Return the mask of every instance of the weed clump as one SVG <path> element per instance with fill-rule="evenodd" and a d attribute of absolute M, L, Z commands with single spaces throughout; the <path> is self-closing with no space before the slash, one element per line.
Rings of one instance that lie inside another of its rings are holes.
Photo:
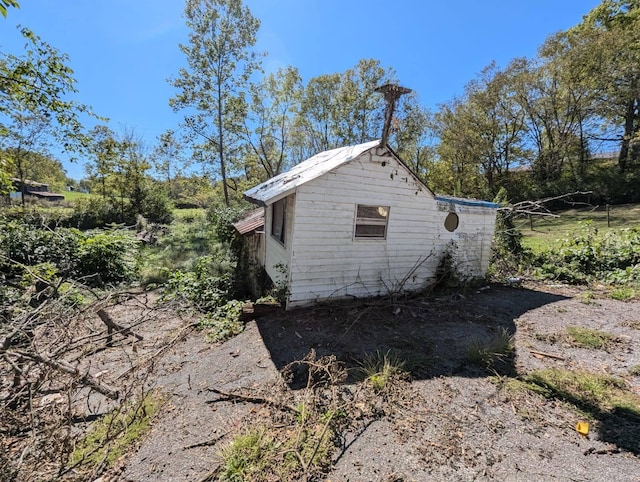
<path fill-rule="evenodd" d="M 494 368 L 497 364 L 504 363 L 513 356 L 515 349 L 515 337 L 507 329 L 502 328 L 497 335 L 486 341 L 473 341 L 467 349 L 466 357 L 470 362 L 484 366 L 488 368 Z"/>
<path fill-rule="evenodd" d="M 572 343 L 580 347 L 591 349 L 601 349 L 606 350 L 619 340 L 612 334 L 598 330 L 581 327 L 567 327 L 567 332 Z"/>
<path fill-rule="evenodd" d="M 100 466 L 110 467 L 133 446 L 140 441 L 150 428 L 153 419 L 161 403 L 161 399 L 155 393 L 148 393 L 139 402 L 126 404 L 113 411 L 94 423 L 88 433 L 82 438 L 69 458 L 68 468 L 70 469 L 80 466 L 89 471 L 93 471 Z"/>
<path fill-rule="evenodd" d="M 399 355 L 388 350 L 385 353 L 379 350 L 374 353 L 366 355 L 359 363 L 361 372 L 366 380 L 371 383 L 373 388 L 377 393 L 386 389 L 391 381 L 400 378 L 405 378 L 407 373 L 404 369 L 405 365 L 405 361 L 400 358 Z"/>

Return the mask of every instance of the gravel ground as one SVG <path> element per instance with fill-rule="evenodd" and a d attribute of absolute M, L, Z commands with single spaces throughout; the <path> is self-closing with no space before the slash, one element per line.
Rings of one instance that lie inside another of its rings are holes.
<path fill-rule="evenodd" d="M 153 385 L 163 391 L 168 400 L 147 438 L 107 479 L 123 481 L 185 481 L 214 480 L 221 449 L 251 421 L 269 419 L 271 407 L 234 400 L 214 394 L 209 389 L 265 395 L 271 398 L 299 394 L 304 383 L 295 376 L 286 386 L 279 372 L 314 349 L 318 355 L 333 355 L 353 369 L 365 353 L 391 350 L 406 361 L 412 379 L 397 386 L 397 396 L 382 416 L 353 421 L 342 435 L 343 447 L 335 453 L 331 470 L 324 475 L 326 481 L 438 481 L 443 480 L 640 481 L 640 452 L 637 445 L 618 445 L 616 427 L 607 426 L 608 419 L 592 420 L 592 429 L 586 438 L 575 431 L 575 424 L 585 416 L 570 404 L 545 398 L 527 390 L 507 390 L 506 381 L 546 367 L 582 370 L 621 377 L 630 391 L 640 397 L 640 377 L 632 374 L 632 367 L 640 365 L 640 303 L 588 298 L 579 290 L 535 285 L 518 288 L 493 286 L 469 293 L 385 303 L 381 301 L 338 303 L 271 315 L 248 323 L 243 333 L 221 345 L 208 345 L 198 331 L 176 344 L 155 363 Z M 487 368 L 468 362 L 469 345 L 487 342 L 504 332 L 515 334 L 516 353 Z M 568 326 L 592 328 L 616 335 L 606 350 L 578 348 L 565 334 Z M 640 440 L 640 421 L 632 418 L 625 429 Z M 356 386 L 352 375 L 344 386 L 345 391 Z"/>

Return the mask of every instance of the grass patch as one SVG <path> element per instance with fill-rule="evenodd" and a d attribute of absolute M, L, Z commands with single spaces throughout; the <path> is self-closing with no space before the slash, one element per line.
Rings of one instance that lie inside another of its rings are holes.
<path fill-rule="evenodd" d="M 175 219 L 173 223 L 166 228 L 166 232 L 158 234 L 158 241 L 153 245 L 144 247 L 141 253 L 140 266 L 141 277 L 143 284 L 156 283 L 160 284 L 166 282 L 170 273 L 177 270 L 188 271 L 192 269 L 195 260 L 212 252 L 221 251 L 221 246 L 215 239 L 215 235 L 211 226 L 207 221 L 202 211 L 198 209 L 191 209 L 187 210 L 174 210 Z"/>
<path fill-rule="evenodd" d="M 398 354 L 388 350 L 385 353 L 378 349 L 375 353 L 367 354 L 359 363 L 359 370 L 362 374 L 365 380 L 370 382 L 375 391 L 382 391 L 388 386 L 389 382 L 398 377 L 403 377 L 408 374 L 404 369 L 405 365 L 405 361 L 400 358 Z"/>
<path fill-rule="evenodd" d="M 640 376 L 640 364 L 638 364 L 633 366 L 629 369 L 629 373 L 634 376 Z"/>
<path fill-rule="evenodd" d="M 536 371 L 524 377 L 524 381 L 536 387 L 536 391 L 548 398 L 562 400 L 573 405 L 585 414 L 599 421 L 599 430 L 602 440 L 614 443 L 620 447 L 638 454 L 640 453 L 640 398 L 628 390 L 625 381 L 615 377 L 584 372 L 558 369 L 549 369 Z"/>
<path fill-rule="evenodd" d="M 594 349 L 601 349 L 606 350 L 619 341 L 617 337 L 612 334 L 598 330 L 580 327 L 567 327 L 567 333 L 570 339 L 573 344 L 583 348 Z"/>
<path fill-rule="evenodd" d="M 522 219 L 517 222 L 516 226 L 523 235 L 523 245 L 531 249 L 536 253 L 560 247 L 563 239 L 569 236 L 575 231 L 579 229 L 580 223 L 591 221 L 593 227 L 602 235 L 608 232 L 615 232 L 625 228 L 640 226 L 640 204 L 610 206 L 610 226 L 607 225 L 607 216 L 606 207 L 602 206 L 595 209 L 571 209 L 558 212 L 559 218 L 534 218 L 532 231 L 529 219 Z"/>
<path fill-rule="evenodd" d="M 580 294 L 579 299 L 580 302 L 587 305 L 596 305 L 599 304 L 595 301 L 597 297 L 596 296 L 592 291 L 588 290 Z"/>
<path fill-rule="evenodd" d="M 318 419 L 311 420 L 310 416 L 306 416 L 295 425 L 283 428 L 265 427 L 249 430 L 237 436 L 218 453 L 222 459 L 220 480 L 231 481 L 264 481 L 279 480 L 284 481 L 307 480 L 307 476 L 323 472 L 330 466 L 332 454 L 335 448 L 333 441 L 333 432 L 330 428 L 330 419 L 323 423 Z M 333 418 L 332 414 L 328 417 Z"/>
<path fill-rule="evenodd" d="M 86 199 L 94 197 L 98 197 L 98 195 L 96 194 L 89 193 L 85 193 L 78 191 L 64 191 L 66 192 L 62 193 L 64 195 L 65 201 L 75 201 L 79 199 Z"/>
<path fill-rule="evenodd" d="M 124 405 L 106 415 L 92 424 L 88 432 L 77 444 L 69 460 L 68 467 L 82 467 L 92 471 L 99 466 L 105 469 L 113 465 L 115 461 L 124 455 L 144 437 L 150 428 L 151 423 L 161 404 L 161 398 L 152 392 L 147 394 L 144 398 L 136 403 Z"/>
<path fill-rule="evenodd" d="M 174 220 L 180 223 L 186 223 L 186 224 L 202 222 L 206 216 L 206 210 L 202 208 L 189 208 L 187 209 L 177 209 L 173 210 Z"/>
<path fill-rule="evenodd" d="M 484 366 L 489 368 L 505 362 L 513 356 L 515 349 L 515 340 L 514 335 L 510 333 L 507 329 L 502 328 L 495 336 L 488 340 L 484 341 L 473 341 L 467 349 L 466 353 L 466 357 L 470 362 Z"/>
<path fill-rule="evenodd" d="M 610 298 L 620 301 L 630 301 L 636 297 L 636 292 L 633 288 L 629 287 L 622 287 L 616 288 L 610 293 Z"/>

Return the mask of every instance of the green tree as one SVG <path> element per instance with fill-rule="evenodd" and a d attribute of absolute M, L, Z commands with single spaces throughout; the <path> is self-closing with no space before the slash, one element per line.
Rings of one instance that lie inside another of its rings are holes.
<path fill-rule="evenodd" d="M 112 183 L 116 194 L 120 201 L 121 208 L 123 212 L 128 208 L 135 214 L 144 214 L 145 202 L 149 193 L 151 180 L 147 173 L 151 166 L 147 159 L 145 146 L 142 138 L 131 129 L 126 129 L 120 135 L 119 142 L 121 149 L 121 154 L 114 166 L 112 174 Z M 128 204 L 124 201 L 128 199 Z"/>
<path fill-rule="evenodd" d="M 248 179 L 262 181 L 281 173 L 288 163 L 292 161 L 291 147 L 295 118 L 300 109 L 302 90 L 302 81 L 297 69 L 293 67 L 287 67 L 267 76 L 259 83 L 252 85 L 250 96 L 249 111 L 244 124 L 244 137 L 247 148 L 245 164 L 245 174 Z"/>
<path fill-rule="evenodd" d="M 173 130 L 168 130 L 159 136 L 157 144 L 153 151 L 151 158 L 154 169 L 159 177 L 166 185 L 170 199 L 178 200 L 178 187 L 176 181 L 177 177 L 182 175 L 184 170 L 190 163 L 184 153 L 184 147 Z"/>
<path fill-rule="evenodd" d="M 18 2 L 15 0 L 0 0 L 0 14 L 4 17 L 8 16 L 7 15 L 7 8 L 10 7 L 16 8 L 20 8 Z"/>
<path fill-rule="evenodd" d="M 436 140 L 433 121 L 433 114 L 426 108 L 421 105 L 416 94 L 413 92 L 400 98 L 400 105 L 395 115 L 395 120 L 393 124 L 389 143 L 399 155 L 401 159 L 407 163 L 421 179 L 427 179 L 427 167 L 433 163 L 435 154 Z"/>
<path fill-rule="evenodd" d="M 593 81 L 598 115 L 607 120 L 617 131 L 614 137 L 606 139 L 620 142 L 619 167 L 623 172 L 633 162 L 640 161 L 640 0 L 603 0 L 601 4 L 588 13 L 580 24 L 566 32 L 565 37 L 575 51 L 589 51 L 589 56 L 583 55 L 583 66 Z"/>
<path fill-rule="evenodd" d="M 0 139 L 0 145 L 4 150 L 4 155 L 10 159 L 13 170 L 10 174 L 20 180 L 22 186 L 21 199 L 23 207 L 26 202 L 25 196 L 27 180 L 43 182 L 34 178 L 35 159 L 34 154 L 40 152 L 46 152 L 48 143 L 47 130 L 47 119 L 41 115 L 15 111 L 6 128 L 5 136 Z"/>
<path fill-rule="evenodd" d="M 527 136 L 534 152 L 533 173 L 545 194 L 555 194 L 553 184 L 560 179 L 570 159 L 585 157 L 586 144 L 581 142 L 581 131 L 584 125 L 582 97 L 578 94 L 580 87 L 570 81 L 570 75 L 563 64 L 554 60 L 536 59 L 537 60 L 517 59 L 508 66 L 515 78 L 515 98 L 524 111 Z"/>
<path fill-rule="evenodd" d="M 344 72 L 341 76 L 340 88 L 336 94 L 337 107 L 336 132 L 339 145 L 346 145 L 363 143 L 380 137 L 384 120 L 385 103 L 375 89 L 387 83 L 397 83 L 393 70 L 389 68 L 383 68 L 378 60 L 370 59 L 361 59 L 355 67 Z"/>
<path fill-rule="evenodd" d="M 36 152 L 46 157 L 48 148 L 54 145 L 73 155 L 85 150 L 89 142 L 79 117 L 83 114 L 92 114 L 87 106 L 78 103 L 70 98 L 76 91 L 72 68 L 68 67 L 69 57 L 43 41 L 29 29 L 23 28 L 21 32 L 27 42 L 24 55 L 0 54 L 0 147 L 4 148 L 6 153 L 19 157 L 8 159 L 0 168 L 5 169 L 11 163 L 23 181 L 28 174 L 23 155 Z M 6 179 L 8 173 L 5 171 L 0 175 Z"/>
<path fill-rule="evenodd" d="M 229 204 L 227 165 L 238 151 L 238 142 L 243 123 L 244 99 L 250 76 L 259 66 L 259 55 L 251 50 L 256 42 L 256 36 L 260 23 L 240 0 L 187 0 L 184 16 L 191 31 L 188 44 L 183 44 L 179 47 L 186 56 L 188 67 L 180 69 L 178 76 L 172 83 L 180 92 L 169 102 L 175 111 L 188 109 L 184 124 L 201 143 L 193 143 L 197 158 L 212 164 L 212 156 L 217 157 L 217 163 L 222 181 L 225 203 Z"/>
<path fill-rule="evenodd" d="M 319 152 L 342 146 L 356 144 L 379 138 L 382 132 L 385 102 L 382 97 L 374 90 L 385 83 L 396 83 L 395 74 L 391 68 L 383 68 L 378 60 L 370 59 L 361 59 L 355 67 L 342 73 L 326 74 L 310 79 L 303 91 L 299 114 L 295 123 L 294 145 L 301 160 Z M 398 112 L 397 118 L 403 117 L 403 112 Z"/>
<path fill-rule="evenodd" d="M 340 146 L 336 133 L 336 125 L 338 114 L 337 109 L 336 92 L 340 89 L 341 79 L 340 73 L 322 75 L 310 79 L 305 88 L 302 97 L 300 111 L 295 123 L 295 139 L 296 151 L 300 161 L 320 152 Z"/>
<path fill-rule="evenodd" d="M 435 191 L 461 196 L 469 196 L 482 197 L 486 192 L 486 185 L 481 173 L 477 149 L 480 141 L 480 134 L 476 130 L 473 119 L 473 111 L 466 98 L 458 98 L 439 106 L 439 110 L 434 117 L 435 127 L 440 143 L 437 149 L 437 162 L 430 167 L 427 179 Z"/>
<path fill-rule="evenodd" d="M 124 149 L 122 145 L 117 139 L 115 133 L 108 127 L 104 125 L 98 125 L 91 130 L 90 135 L 92 139 L 91 155 L 92 159 L 85 166 L 85 171 L 92 186 L 92 191 L 99 192 L 104 198 L 111 194 L 110 179 L 115 170 L 115 167 L 123 153 Z"/>

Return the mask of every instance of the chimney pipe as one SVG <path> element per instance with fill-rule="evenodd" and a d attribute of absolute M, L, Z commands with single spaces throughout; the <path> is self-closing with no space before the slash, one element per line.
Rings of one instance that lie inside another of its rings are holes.
<path fill-rule="evenodd" d="M 382 138 L 380 143 L 380 147 L 384 147 L 387 145 L 391 123 L 396 104 L 400 96 L 411 92 L 412 90 L 395 84 L 386 84 L 375 89 L 375 91 L 383 94 L 385 99 L 385 112 L 384 125 L 382 134 Z"/>

